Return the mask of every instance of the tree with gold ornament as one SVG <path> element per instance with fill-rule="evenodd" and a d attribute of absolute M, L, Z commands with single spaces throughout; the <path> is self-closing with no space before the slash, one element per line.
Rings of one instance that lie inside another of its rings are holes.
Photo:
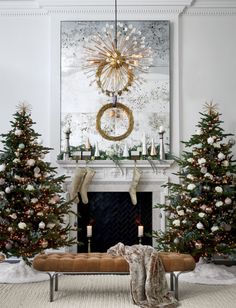
<path fill-rule="evenodd" d="M 39 138 L 40 136 L 32 127 L 34 123 L 32 120 L 29 106 L 24 103 L 20 103 L 11 123 L 11 130 L 6 134 L 2 134 L 2 142 L 4 147 L 0 155 L 0 252 L 4 253 L 7 257 L 21 257 L 28 265 L 32 257 L 48 248 L 56 248 L 73 245 L 74 239 L 69 238 L 69 232 L 72 228 L 68 223 L 68 214 L 70 211 L 70 204 L 63 199 L 62 192 L 62 185 L 65 179 L 63 176 L 56 177 L 56 168 L 52 167 L 49 163 L 44 161 L 45 155 L 51 150 L 43 146 Z"/>
<path fill-rule="evenodd" d="M 233 160 L 232 149 L 235 142 L 232 138 L 232 134 L 226 134 L 221 126 L 220 114 L 213 103 L 206 103 L 204 113 L 200 113 L 201 118 L 196 127 L 196 131 L 187 142 L 183 142 L 185 146 L 182 157 L 176 160 L 180 168 L 177 174 L 180 180 L 179 183 L 171 183 L 167 184 L 169 193 L 166 204 L 160 204 L 156 206 L 163 209 L 166 217 L 166 222 L 167 226 L 165 231 L 154 232 L 154 236 L 159 249 L 189 253 L 195 256 L 200 256 L 210 258 L 216 254 L 229 254 L 234 252 L 236 247 L 236 191 L 233 178 L 236 170 L 235 160 Z"/>

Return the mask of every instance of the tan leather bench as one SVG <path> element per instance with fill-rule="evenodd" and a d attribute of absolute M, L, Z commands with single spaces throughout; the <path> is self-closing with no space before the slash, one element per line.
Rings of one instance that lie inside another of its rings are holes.
<path fill-rule="evenodd" d="M 58 273 L 67 274 L 129 274 L 129 266 L 123 257 L 113 256 L 106 253 L 50 253 L 48 254 L 41 254 L 35 257 L 33 263 L 33 267 L 37 270 L 47 272 L 50 278 L 50 302 L 54 301 L 53 300 L 54 279 L 55 277 L 55 291 L 58 291 Z M 195 268 L 195 262 L 192 256 L 188 254 L 181 254 L 169 252 L 160 252 L 159 254 L 162 260 L 166 272 L 170 274 L 170 288 L 175 292 L 175 296 L 178 300 L 178 277 L 183 272 L 190 271 Z M 179 272 L 176 275 L 175 272 Z"/>

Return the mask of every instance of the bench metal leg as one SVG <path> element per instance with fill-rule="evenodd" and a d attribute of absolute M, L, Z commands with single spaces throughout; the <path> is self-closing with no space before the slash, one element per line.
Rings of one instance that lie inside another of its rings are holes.
<path fill-rule="evenodd" d="M 55 276 L 55 291 L 58 291 L 58 273 L 56 273 Z"/>
<path fill-rule="evenodd" d="M 50 302 L 53 302 L 53 290 L 54 292 L 53 288 L 54 274 L 52 274 L 48 272 L 47 274 L 48 274 L 50 279 L 49 284 L 50 282 L 50 289 L 49 292 L 50 290 L 49 298 Z"/>
<path fill-rule="evenodd" d="M 170 290 L 173 291 L 174 291 L 174 274 L 172 271 L 170 274 Z"/>

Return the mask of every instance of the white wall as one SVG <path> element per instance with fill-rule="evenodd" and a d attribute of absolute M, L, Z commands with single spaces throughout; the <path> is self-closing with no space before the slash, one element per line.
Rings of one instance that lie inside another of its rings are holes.
<path fill-rule="evenodd" d="M 180 37 L 178 53 L 175 49 L 176 55 L 180 55 L 179 63 L 176 63 L 176 57 L 172 63 L 171 74 L 178 77 L 171 80 L 175 94 L 172 98 L 173 123 L 174 133 L 178 130 L 178 117 L 176 113 L 180 112 L 180 140 L 187 140 L 192 133 L 199 119 L 199 114 L 205 101 L 213 100 L 219 104 L 220 110 L 223 114 L 224 126 L 227 132 L 236 133 L 236 118 L 235 114 L 236 90 L 236 37 L 233 32 L 236 27 L 236 14 L 191 15 L 187 12 L 180 17 L 180 27 L 177 26 L 178 22 L 172 24 L 172 38 L 175 42 Z M 6 133 L 10 126 L 9 122 L 15 110 L 15 105 L 21 100 L 26 100 L 33 106 L 32 117 L 37 124 L 35 127 L 36 131 L 42 134 L 45 146 L 52 146 L 56 148 L 52 157 L 56 157 L 60 141 L 58 130 L 60 118 L 58 112 L 60 105 L 59 97 L 51 78 L 51 73 L 59 72 L 59 68 L 52 70 L 51 51 L 60 47 L 51 45 L 54 41 L 51 30 L 50 14 L 24 14 L 10 14 L 0 15 L 0 133 Z M 176 103 L 178 97 L 176 86 L 180 89 L 180 109 Z M 178 136 L 174 136 L 173 143 L 178 145 L 179 141 Z M 157 17 L 166 19 L 165 15 Z M 63 12 L 60 11 L 61 16 L 63 20 Z M 60 76 L 54 76 L 58 81 Z M 57 98 L 53 103 L 52 97 Z M 177 72 L 179 66 L 181 72 Z"/>
<path fill-rule="evenodd" d="M 222 113 L 223 127 L 227 133 L 232 133 L 236 134 L 236 113 L 235 109 L 236 101 L 236 38 L 235 34 L 236 24 L 236 16 L 193 16 L 183 15 L 181 21 L 181 33 L 182 37 L 181 50 L 181 66 L 182 70 L 181 77 L 181 106 L 181 140 L 187 140 L 194 130 L 194 128 L 200 118 L 198 112 L 203 110 L 203 105 L 205 101 L 213 101 L 218 104 L 219 110 Z M 236 154 L 236 147 L 234 146 L 234 154 Z"/>
<path fill-rule="evenodd" d="M 50 128 L 49 123 L 50 85 L 50 40 L 49 21 L 48 17 L 37 16 L 33 17 L 0 17 L 0 105 L 1 109 L 0 114 L 0 133 L 6 133 L 10 129 L 10 125 L 9 121 L 12 120 L 12 115 L 16 110 L 16 105 L 21 101 L 25 100 L 32 105 L 32 114 L 33 120 L 38 123 L 34 127 L 36 131 L 42 135 L 45 145 L 49 145 L 49 132 Z"/>

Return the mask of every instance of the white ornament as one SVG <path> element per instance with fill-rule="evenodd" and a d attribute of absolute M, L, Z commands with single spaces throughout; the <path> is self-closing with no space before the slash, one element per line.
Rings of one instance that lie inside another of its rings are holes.
<path fill-rule="evenodd" d="M 12 219 L 16 219 L 17 218 L 17 214 L 15 213 L 11 214 L 8 216 L 12 218 Z"/>
<path fill-rule="evenodd" d="M 42 220 L 39 224 L 39 228 L 42 229 L 46 228 L 45 227 L 45 224 Z"/>
<path fill-rule="evenodd" d="M 26 164 L 29 166 L 34 166 L 35 164 L 35 160 L 34 159 L 30 159 L 26 161 L 28 162 Z"/>
<path fill-rule="evenodd" d="M 6 187 L 5 189 L 5 193 L 9 194 L 11 192 L 11 188 L 10 187 Z"/>
<path fill-rule="evenodd" d="M 41 171 L 39 167 L 35 167 L 34 170 L 35 175 L 36 174 L 40 173 L 40 171 Z"/>
<path fill-rule="evenodd" d="M 15 130 L 15 135 L 17 136 L 21 136 L 22 132 L 22 130 L 18 129 Z"/>
<path fill-rule="evenodd" d="M 229 165 L 229 161 L 225 160 L 224 161 L 223 160 L 221 164 L 223 165 L 221 166 L 228 167 Z"/>
<path fill-rule="evenodd" d="M 221 152 L 220 152 L 217 157 L 218 157 L 219 160 L 221 160 L 225 159 L 225 155 Z"/>
<path fill-rule="evenodd" d="M 177 227 L 180 226 L 180 221 L 181 220 L 177 219 L 173 221 L 172 224 Z"/>
<path fill-rule="evenodd" d="M 19 230 L 20 229 L 25 229 L 26 228 L 26 224 L 23 222 L 22 222 L 18 223 Z"/>
<path fill-rule="evenodd" d="M 200 170 L 200 172 L 204 174 L 207 173 L 207 168 L 206 167 L 202 167 Z"/>
<path fill-rule="evenodd" d="M 215 231 L 219 230 L 219 227 L 214 225 L 211 229 L 212 232 L 216 232 Z"/>
<path fill-rule="evenodd" d="M 198 160 L 198 164 L 201 165 L 206 163 L 206 159 L 205 158 L 201 158 L 199 159 Z"/>
<path fill-rule="evenodd" d="M 202 212 L 197 215 L 201 218 L 203 218 L 205 215 L 205 213 Z"/>
<path fill-rule="evenodd" d="M 212 178 L 214 178 L 212 174 L 208 173 L 207 173 L 203 176 L 212 180 L 214 179 Z"/>
<path fill-rule="evenodd" d="M 31 204 L 32 203 L 34 204 L 38 202 L 38 199 L 36 198 L 32 198 L 31 200 Z"/>
<path fill-rule="evenodd" d="M 190 183 L 187 187 L 187 190 L 192 190 L 196 188 L 196 185 L 191 183 L 191 185 Z"/>
<path fill-rule="evenodd" d="M 6 165 L 5 164 L 1 164 L 0 167 L 0 172 L 4 172 L 6 168 Z"/>
<path fill-rule="evenodd" d="M 223 190 L 220 186 L 216 186 L 215 189 L 216 192 L 218 193 L 222 193 L 223 191 Z"/>
<path fill-rule="evenodd" d="M 0 185 L 4 185 L 5 183 L 5 179 L 4 178 L 0 178 Z"/>
<path fill-rule="evenodd" d="M 25 147 L 26 146 L 22 143 L 18 145 L 19 150 L 20 149 L 24 149 Z"/>
<path fill-rule="evenodd" d="M 209 144 L 213 144 L 214 142 L 214 137 L 209 137 L 207 140 L 208 145 Z"/>
<path fill-rule="evenodd" d="M 221 201 L 217 201 L 215 204 L 216 207 L 221 207 L 223 204 L 223 202 Z"/>
<path fill-rule="evenodd" d="M 176 212 L 178 213 L 177 214 L 180 216 L 184 216 L 185 214 L 184 210 L 180 210 Z"/>
<path fill-rule="evenodd" d="M 232 202 L 231 198 L 227 197 L 224 202 L 225 202 L 225 204 L 229 205 L 229 204 L 233 203 Z"/>
<path fill-rule="evenodd" d="M 177 238 L 174 239 L 174 244 L 178 244 L 179 243 L 179 239 Z"/>
<path fill-rule="evenodd" d="M 28 186 L 27 184 L 26 190 L 29 191 L 33 191 L 34 190 L 34 186 L 33 186 L 29 184 Z"/>
<path fill-rule="evenodd" d="M 197 228 L 198 229 L 200 230 L 205 228 L 204 227 L 202 223 L 200 222 L 198 222 L 196 226 Z"/>
<path fill-rule="evenodd" d="M 192 198 L 191 201 L 191 203 L 193 203 L 199 200 L 197 199 L 199 198 L 194 197 L 196 198 Z"/>
<path fill-rule="evenodd" d="M 188 174 L 186 177 L 191 180 L 194 180 L 194 176 L 192 174 Z"/>
<path fill-rule="evenodd" d="M 44 213 L 43 212 L 39 212 L 38 211 L 37 216 L 44 216 Z"/>
<path fill-rule="evenodd" d="M 13 163 L 15 163 L 16 164 L 20 162 L 20 159 L 19 158 L 15 158 L 13 161 Z"/>

